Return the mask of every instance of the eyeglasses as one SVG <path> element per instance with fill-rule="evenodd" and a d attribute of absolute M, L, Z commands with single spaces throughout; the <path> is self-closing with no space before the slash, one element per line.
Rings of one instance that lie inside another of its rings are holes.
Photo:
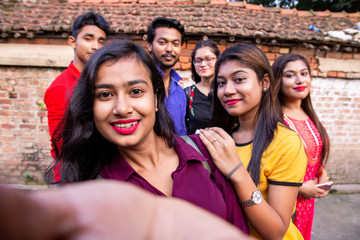
<path fill-rule="evenodd" d="M 210 65 L 214 63 L 216 58 L 214 57 L 210 58 L 212 57 L 206 57 L 205 59 L 197 58 L 193 60 L 193 64 L 197 66 L 203 65 L 202 64 L 204 60 L 206 64 L 209 65 Z"/>

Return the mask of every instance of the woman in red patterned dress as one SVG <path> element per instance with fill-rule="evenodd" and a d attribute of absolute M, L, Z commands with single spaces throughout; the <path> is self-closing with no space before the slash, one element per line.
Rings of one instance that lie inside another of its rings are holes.
<path fill-rule="evenodd" d="M 295 54 L 285 54 L 277 59 L 272 66 L 274 72 L 276 88 L 278 90 L 279 98 L 282 107 L 285 124 L 298 133 L 303 142 L 307 156 L 308 162 L 303 184 L 300 189 L 297 201 L 294 223 L 302 234 L 305 240 L 311 239 L 311 232 L 314 213 L 314 208 L 315 198 L 325 197 L 330 191 L 316 186 L 317 183 L 324 183 L 330 181 L 324 166 L 329 154 L 329 139 L 326 130 L 319 120 L 313 108 L 310 96 L 311 80 L 309 64 L 306 59 L 299 55 Z"/>

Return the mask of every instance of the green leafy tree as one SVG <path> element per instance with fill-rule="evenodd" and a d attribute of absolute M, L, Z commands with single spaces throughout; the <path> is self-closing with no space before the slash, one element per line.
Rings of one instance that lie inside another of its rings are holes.
<path fill-rule="evenodd" d="M 309 10 L 311 9 L 315 11 L 324 11 L 328 9 L 333 12 L 338 12 L 342 11 L 351 12 L 355 12 L 360 11 L 360 0 L 298 0 L 300 1 L 292 0 L 277 0 L 279 1 L 273 0 L 247 0 L 248 3 L 257 4 L 262 4 L 263 6 L 270 7 L 278 6 L 282 8 L 295 8 L 299 10 Z"/>
<path fill-rule="evenodd" d="M 253 4 L 259 5 L 262 4 L 263 6 L 270 7 L 276 7 L 276 3 L 275 0 L 249 0 L 246 2 Z"/>

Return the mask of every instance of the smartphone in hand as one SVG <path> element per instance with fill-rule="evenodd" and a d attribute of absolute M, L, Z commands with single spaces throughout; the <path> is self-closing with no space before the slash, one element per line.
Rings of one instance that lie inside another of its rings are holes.
<path fill-rule="evenodd" d="M 323 189 L 326 191 L 330 190 L 332 185 L 335 183 L 331 181 L 328 182 L 319 184 L 318 184 L 315 186 Z"/>

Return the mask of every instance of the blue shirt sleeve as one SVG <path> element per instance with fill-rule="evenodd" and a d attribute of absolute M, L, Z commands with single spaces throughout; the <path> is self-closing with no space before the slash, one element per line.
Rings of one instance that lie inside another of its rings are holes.
<path fill-rule="evenodd" d="M 185 123 L 186 109 L 187 102 L 185 93 L 181 86 L 177 82 L 181 80 L 181 78 L 173 69 L 170 73 L 171 78 L 171 82 L 169 92 L 169 96 L 165 98 L 165 104 L 169 114 L 173 121 L 175 130 L 175 134 L 179 135 L 179 136 L 188 134 L 187 133 L 186 127 Z"/>

